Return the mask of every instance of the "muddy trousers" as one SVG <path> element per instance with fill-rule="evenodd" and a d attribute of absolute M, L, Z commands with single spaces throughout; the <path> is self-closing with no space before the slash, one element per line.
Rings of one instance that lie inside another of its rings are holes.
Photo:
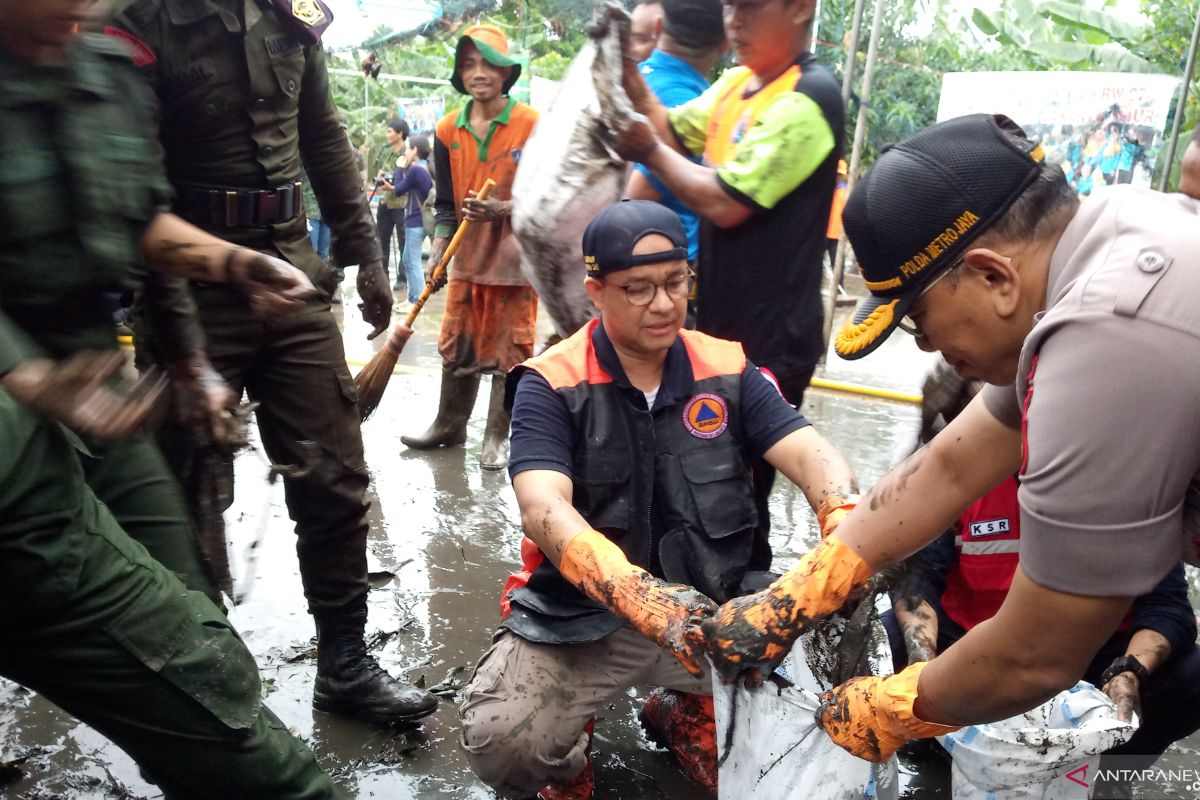
<path fill-rule="evenodd" d="M 146 434 L 137 433 L 120 440 L 88 443 L 91 455 L 80 455 L 86 482 L 99 499 L 107 505 L 124 531 L 148 550 L 151 555 L 181 579 L 189 589 L 201 592 L 215 603 L 220 603 L 219 593 L 207 568 L 203 566 L 190 515 L 182 490 L 158 447 Z"/>
<path fill-rule="evenodd" d="M 71 585 L 33 586 L 6 602 L 8 617 L 22 622 L 0 626 L 0 674 L 30 688 L 102 733 L 127 752 L 171 800 L 243 798 L 342 798 L 304 744 L 290 734 L 276 716 L 260 703 L 260 679 L 252 657 L 218 609 L 203 595 L 190 591 L 120 529 L 107 511 L 93 502 L 85 512 L 92 515 L 69 564 L 60 565 L 58 574 L 74 576 Z"/>
<path fill-rule="evenodd" d="M 260 438 L 267 457 L 275 464 L 303 466 L 306 474 L 283 479 L 286 503 L 295 525 L 300 572 L 310 612 L 334 616 L 364 608 L 368 591 L 366 545 L 368 527 L 364 495 L 369 479 L 364 460 L 355 386 L 346 363 L 340 331 L 327 306 L 308 308 L 295 315 L 268 322 L 253 318 L 238 297 L 217 286 L 197 291 L 211 362 L 236 394 L 244 391 L 259 404 L 256 414 Z M 159 440 L 169 461 L 189 450 L 180 442 L 189 435 L 180 425 L 164 426 Z M 268 491 L 265 470 L 262 483 L 250 490 L 256 492 Z"/>
<path fill-rule="evenodd" d="M 546 785 L 567 782 L 585 768 L 589 736 L 584 729 L 599 711 L 633 685 L 648 689 L 659 686 L 710 696 L 712 689 L 710 676 L 692 677 L 672 655 L 626 625 L 598 641 L 573 645 L 551 645 L 529 642 L 502 628 L 494 636 L 492 646 L 480 661 L 459 705 L 462 722 L 461 744 L 475 773 L 504 797 L 528 797 Z"/>

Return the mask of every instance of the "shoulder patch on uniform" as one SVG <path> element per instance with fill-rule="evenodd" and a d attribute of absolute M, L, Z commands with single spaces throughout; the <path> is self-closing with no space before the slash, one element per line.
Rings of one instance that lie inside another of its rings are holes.
<path fill-rule="evenodd" d="M 321 4 L 315 0 L 292 0 L 291 5 L 292 15 L 298 20 L 311 27 L 314 27 L 326 21 L 327 15 Z"/>
<path fill-rule="evenodd" d="M 682 418 L 685 429 L 693 436 L 703 439 L 711 439 L 719 436 L 728 428 L 728 403 L 724 398 L 712 393 L 699 393 L 685 403 Z"/>
<path fill-rule="evenodd" d="M 143 41 L 129 32 L 111 25 L 105 25 L 103 30 L 104 34 L 122 45 L 135 66 L 141 68 L 157 62 L 157 57 L 153 50 Z"/>

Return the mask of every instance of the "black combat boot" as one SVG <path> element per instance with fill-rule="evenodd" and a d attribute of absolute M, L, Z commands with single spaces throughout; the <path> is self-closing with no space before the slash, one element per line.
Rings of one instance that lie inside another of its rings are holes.
<path fill-rule="evenodd" d="M 508 466 L 510 414 L 504 407 L 505 387 L 505 375 L 494 375 L 491 379 L 491 392 L 484 437 L 481 451 L 480 464 L 484 470 L 502 470 Z"/>
<path fill-rule="evenodd" d="M 473 409 L 480 381 L 479 373 L 460 375 L 444 368 L 442 375 L 441 389 L 437 416 L 429 428 L 420 435 L 405 435 L 401 437 L 401 442 L 410 448 L 421 450 L 461 445 L 465 443 L 467 422 Z"/>
<path fill-rule="evenodd" d="M 434 712 L 438 704 L 437 698 L 425 690 L 400 682 L 387 673 L 366 649 L 363 637 L 366 619 L 366 609 L 335 616 L 316 617 L 318 638 L 318 668 L 314 688 L 313 705 L 318 710 L 359 719 L 376 725 L 389 726 L 414 722 Z"/>

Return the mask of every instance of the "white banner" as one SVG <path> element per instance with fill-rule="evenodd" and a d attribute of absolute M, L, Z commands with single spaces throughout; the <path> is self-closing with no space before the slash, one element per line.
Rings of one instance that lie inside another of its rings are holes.
<path fill-rule="evenodd" d="M 1150 174 L 1162 145 L 1171 99 L 1178 85 L 1178 77 L 1165 75 L 1085 72 L 980 72 L 972 73 L 949 73 L 944 76 L 938 114 L 939 121 L 971 113 L 1002 113 L 1020 124 L 1030 138 L 1041 141 L 1050 161 L 1061 164 L 1073 186 L 1083 196 L 1099 186 L 1117 183 L 1150 184 Z"/>

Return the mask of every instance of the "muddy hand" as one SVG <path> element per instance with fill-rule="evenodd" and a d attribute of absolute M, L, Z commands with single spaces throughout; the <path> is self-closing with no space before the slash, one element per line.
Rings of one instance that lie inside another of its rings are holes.
<path fill-rule="evenodd" d="M 703 626 L 709 652 L 723 680 L 733 682 L 741 672 L 750 671 L 749 684 L 759 683 L 786 656 L 796 638 L 811 624 L 839 609 L 855 590 L 865 585 L 872 573 L 871 567 L 834 534 L 823 541 L 803 558 L 797 566 L 760 592 L 732 600 L 721 607 Z"/>
<path fill-rule="evenodd" d="M 276 317 L 295 312 L 302 308 L 305 301 L 315 299 L 319 295 L 306 275 L 288 262 L 245 248 L 235 248 L 229 252 L 227 281 L 244 294 L 253 312 L 260 317 Z"/>
<path fill-rule="evenodd" d="M 126 435 L 141 425 L 153 409 L 167 383 L 158 370 L 151 370 L 137 380 L 115 379 L 127 359 L 120 351 L 105 352 L 81 352 L 59 362 L 41 358 L 27 360 L 16 366 L 1 379 L 0 383 L 18 400 L 27 406 L 81 433 L 104 438 L 118 438 Z"/>
<path fill-rule="evenodd" d="M 464 218 L 473 222 L 491 222 L 511 215 L 512 202 L 489 197 L 483 200 L 477 199 L 475 190 L 468 190 L 467 196 L 464 201 L 463 210 Z"/>
<path fill-rule="evenodd" d="M 1141 717 L 1140 696 L 1140 685 L 1137 676 L 1132 672 L 1122 672 L 1115 676 L 1103 686 L 1102 691 L 1113 701 L 1117 708 L 1117 718 L 1124 722 L 1131 722 L 1134 713 Z"/>
<path fill-rule="evenodd" d="M 591 598 L 626 620 L 637 630 L 670 652 L 692 674 L 699 677 L 705 673 L 703 662 L 703 635 L 698 628 L 717 608 L 707 596 L 690 586 L 670 583 L 654 577 L 643 569 L 630 563 L 619 548 L 599 532 L 588 530 L 577 534 L 565 547 L 559 567 L 564 577 Z"/>
<path fill-rule="evenodd" d="M 430 287 L 431 292 L 435 292 L 445 286 L 447 279 L 448 269 L 443 271 L 442 275 L 435 281 L 432 274 L 441 260 L 449 241 L 449 237 L 437 237 L 432 241 L 429 257 L 426 263 L 425 270 L 426 287 Z"/>
<path fill-rule="evenodd" d="M 622 126 L 617 135 L 614 148 L 618 154 L 627 161 L 645 163 L 658 147 L 661 142 L 646 116 L 634 112 Z"/>
<path fill-rule="evenodd" d="M 373 329 L 367 336 L 368 340 L 374 339 L 390 325 L 393 298 L 386 274 L 381 261 L 371 261 L 360 265 L 357 276 L 357 288 L 362 301 L 359 305 L 363 318 Z"/>
<path fill-rule="evenodd" d="M 236 407 L 237 398 L 221 376 L 206 359 L 197 357 L 185 363 L 171 365 L 168 370 L 174 386 L 179 418 L 191 429 L 203 432 L 203 439 L 219 446 L 229 445 L 229 416 L 232 409 Z"/>
<path fill-rule="evenodd" d="M 942 735 L 955 731 L 958 727 L 926 722 L 916 717 L 913 710 L 917 697 L 919 676 L 926 664 L 922 662 L 910 666 L 899 674 L 885 677 L 871 676 L 855 678 L 819 696 L 820 704 L 816 712 L 816 720 L 834 742 L 851 754 L 869 761 L 886 762 L 906 741 Z"/>

